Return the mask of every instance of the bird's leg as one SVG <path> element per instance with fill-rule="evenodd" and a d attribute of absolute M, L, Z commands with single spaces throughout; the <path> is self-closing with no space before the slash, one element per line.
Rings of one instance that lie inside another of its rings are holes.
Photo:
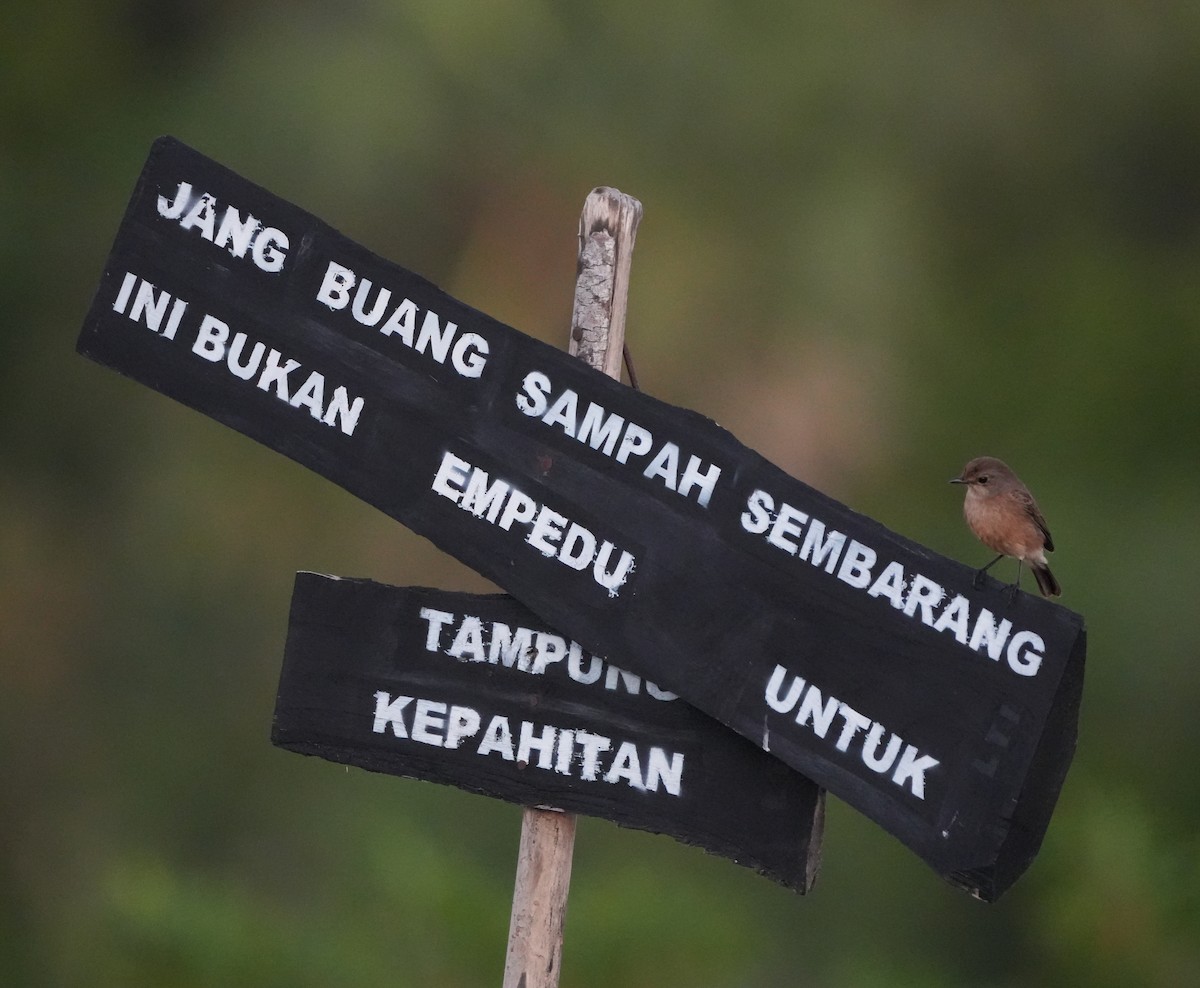
<path fill-rule="evenodd" d="M 986 572 L 997 562 L 1004 558 L 1003 553 L 995 557 L 992 561 L 977 571 L 973 580 L 973 587 L 980 590 Z"/>
<path fill-rule="evenodd" d="M 1022 567 L 1022 561 L 1018 559 L 1017 579 L 1015 583 L 1010 586 L 1008 593 L 1008 598 L 1010 606 L 1014 603 L 1019 589 Z"/>

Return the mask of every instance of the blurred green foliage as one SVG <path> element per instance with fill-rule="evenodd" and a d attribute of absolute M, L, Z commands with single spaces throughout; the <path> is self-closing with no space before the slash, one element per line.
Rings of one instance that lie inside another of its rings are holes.
<path fill-rule="evenodd" d="M 487 584 L 419 539 L 283 458 L 76 357 L 72 347 L 128 195 L 153 136 L 170 132 L 499 319 L 562 346 L 572 296 L 577 212 L 593 185 L 616 185 L 646 205 L 633 272 L 629 337 L 646 390 L 714 417 L 789 471 L 915 539 L 971 563 L 984 561 L 945 482 L 974 454 L 1006 457 L 1035 490 L 1054 530 L 1065 603 L 1088 619 L 1090 652 L 1078 755 L 1039 860 L 998 905 L 982 906 L 942 883 L 894 840 L 834 801 L 815 893 L 799 899 L 723 860 L 598 821 L 581 821 L 564 957 L 564 986 L 1187 985 L 1200 969 L 1200 666 L 1195 623 L 1200 337 L 1200 6 L 1181 2 L 910 4 L 549 3 L 210 3 L 66 0 L 5 9 L 0 37 L 0 937 L 0 983 L 27 986 L 494 985 L 501 974 L 520 811 L 451 790 L 370 775 L 275 751 L 267 741 L 293 571 L 303 569 L 472 590 Z"/>

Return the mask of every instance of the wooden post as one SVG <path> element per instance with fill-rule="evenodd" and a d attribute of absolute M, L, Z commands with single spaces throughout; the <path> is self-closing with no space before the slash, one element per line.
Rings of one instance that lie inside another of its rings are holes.
<path fill-rule="evenodd" d="M 507 988 L 557 988 L 559 975 L 576 824 L 575 815 L 553 810 L 524 808 L 503 985 Z M 578 271 L 568 352 L 614 378 L 620 378 L 631 257 L 642 210 L 640 202 L 615 190 L 601 187 L 588 195 L 580 218 Z"/>

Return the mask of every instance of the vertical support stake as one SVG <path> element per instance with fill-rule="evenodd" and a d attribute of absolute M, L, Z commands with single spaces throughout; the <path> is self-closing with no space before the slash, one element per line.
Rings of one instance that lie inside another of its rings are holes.
<path fill-rule="evenodd" d="M 564 927 L 576 828 L 576 816 L 555 810 L 524 808 L 503 984 L 504 988 L 558 988 Z M 621 370 L 630 268 L 637 227 L 643 211 L 639 201 L 616 190 L 601 187 L 588 195 L 580 218 L 578 270 L 568 352 L 619 381 Z"/>

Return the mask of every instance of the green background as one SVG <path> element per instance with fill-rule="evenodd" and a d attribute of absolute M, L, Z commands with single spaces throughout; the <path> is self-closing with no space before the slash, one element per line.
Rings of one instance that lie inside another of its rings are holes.
<path fill-rule="evenodd" d="M 897 842 L 831 798 L 822 874 L 812 895 L 799 898 L 722 859 L 600 821 L 581 820 L 566 933 L 563 986 L 1192 985 L 1200 968 L 1200 681 L 1196 609 L 1200 316 L 1200 5 L 1188 3 L 646 3 L 168 3 L 70 1 L 3 7 L 0 36 L 0 983 L 22 986 L 483 986 L 501 981 L 520 810 L 445 788 L 370 775 L 275 750 L 267 743 L 294 570 L 477 591 L 489 585 L 383 516 L 281 457 L 74 354 L 74 342 L 132 186 L 154 136 L 169 132 L 481 310 L 555 345 L 565 344 L 573 288 L 578 211 L 592 186 L 616 185 L 646 206 L 633 266 L 628 336 L 645 390 L 714 418 L 786 470 L 909 537 L 974 565 L 989 558 L 961 523 L 960 492 L 945 481 L 983 452 L 1009 460 L 1035 492 L 1053 529 L 1065 604 L 1086 616 L 1090 647 L 1078 753 L 1040 857 L 1000 903 L 985 906 L 945 884 Z"/>

